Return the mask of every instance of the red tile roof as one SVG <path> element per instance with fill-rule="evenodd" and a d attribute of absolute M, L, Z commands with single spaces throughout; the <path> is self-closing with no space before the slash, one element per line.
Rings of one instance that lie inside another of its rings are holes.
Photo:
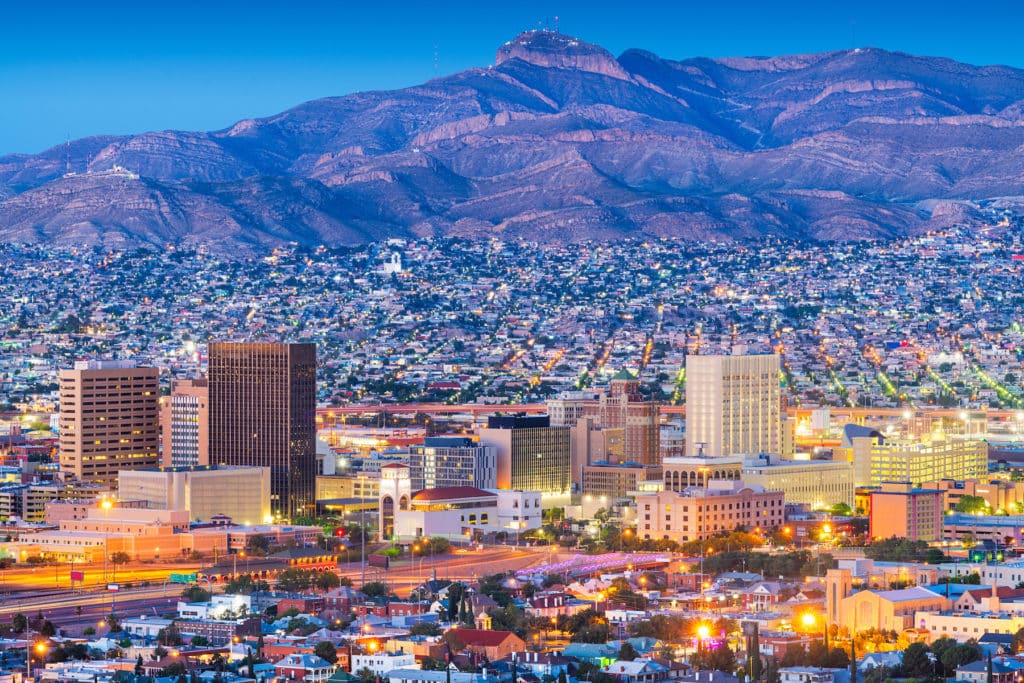
<path fill-rule="evenodd" d="M 460 628 L 450 629 L 456 639 L 468 646 L 495 647 L 501 645 L 510 637 L 519 639 L 512 631 L 501 631 L 477 629 Z"/>

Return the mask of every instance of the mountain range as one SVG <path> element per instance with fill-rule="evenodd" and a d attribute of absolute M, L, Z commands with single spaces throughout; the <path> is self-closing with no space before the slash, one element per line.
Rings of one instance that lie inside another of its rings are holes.
<path fill-rule="evenodd" d="M 978 201 L 1024 195 L 1024 71 L 1004 66 L 971 66 L 946 59 L 864 49 L 796 56 L 669 60 L 635 48 L 615 57 L 605 49 L 559 33 L 533 30 L 499 47 L 494 63 L 396 91 L 367 92 L 311 101 L 274 116 L 241 121 L 215 132 L 170 131 L 79 139 L 38 154 L 0 156 L 0 241 L 105 247 L 203 245 L 225 253 L 253 253 L 281 243 L 339 246 L 390 237 L 416 236 L 491 237 L 564 242 L 625 237 L 739 240 L 773 236 L 802 240 L 837 240 L 893 237 L 978 220 Z"/>

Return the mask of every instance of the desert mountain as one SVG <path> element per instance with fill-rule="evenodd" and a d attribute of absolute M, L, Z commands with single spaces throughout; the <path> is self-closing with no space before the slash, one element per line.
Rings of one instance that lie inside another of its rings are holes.
<path fill-rule="evenodd" d="M 0 157 L 0 241 L 118 246 L 208 243 L 220 251 L 256 250 L 284 242 L 343 245 L 390 236 L 444 235 L 560 241 L 628 237 L 741 240 L 769 235 L 798 239 L 851 239 L 895 236 L 973 219 L 976 200 L 1024 194 L 1024 71 L 1002 66 L 977 67 L 943 59 L 864 49 L 809 55 L 671 61 L 637 49 L 615 57 L 602 48 L 552 31 L 525 32 L 499 49 L 493 66 L 465 71 L 404 90 L 362 93 L 308 102 L 272 117 L 239 121 L 228 129 L 212 132 L 163 131 L 132 136 L 86 138 L 37 154 Z"/>

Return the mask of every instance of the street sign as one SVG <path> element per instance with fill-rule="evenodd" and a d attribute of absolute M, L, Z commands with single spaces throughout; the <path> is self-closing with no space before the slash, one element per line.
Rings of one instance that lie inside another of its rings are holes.
<path fill-rule="evenodd" d="M 120 589 L 120 584 L 116 583 L 108 583 L 107 586 L 107 591 L 112 592 L 118 592 Z"/>
<path fill-rule="evenodd" d="M 72 570 L 70 573 L 70 580 L 73 582 L 77 581 L 78 582 L 83 582 L 85 577 L 84 571 Z"/>
<path fill-rule="evenodd" d="M 197 579 L 197 573 L 171 573 L 168 579 L 169 583 L 182 584 L 196 583 Z"/>

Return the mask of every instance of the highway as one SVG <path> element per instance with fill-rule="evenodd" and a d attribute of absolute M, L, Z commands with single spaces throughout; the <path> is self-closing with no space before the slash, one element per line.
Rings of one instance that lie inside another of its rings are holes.
<path fill-rule="evenodd" d="M 144 613 L 155 615 L 174 610 L 184 585 L 162 583 L 168 572 L 195 571 L 199 566 L 174 565 L 170 567 L 119 570 L 118 577 L 123 586 L 129 575 L 136 581 L 148 580 L 152 585 L 127 589 L 112 593 L 95 586 L 85 590 L 53 589 L 53 574 L 49 573 L 37 591 L 17 583 L 17 590 L 8 593 L 0 604 L 0 620 L 7 620 L 18 611 L 31 617 L 39 612 L 56 625 L 76 634 L 88 625 L 94 627 L 111 612 L 112 600 L 116 613 L 122 617 L 136 616 Z M 438 578 L 470 580 L 483 575 L 528 567 L 547 562 L 552 555 L 548 549 L 496 547 L 470 551 L 459 550 L 450 555 L 396 561 L 389 570 L 366 567 L 366 581 L 385 581 L 393 593 L 407 598 L 412 588 L 419 585 L 435 572 Z M 361 585 L 363 570 L 361 563 L 347 563 L 338 568 L 339 575 L 349 577 L 355 586 Z M 36 572 L 27 569 L 12 573 L 40 582 L 39 572 L 50 572 L 53 568 L 38 568 Z M 11 577 L 7 576 L 5 588 L 13 587 Z M 102 579 L 102 566 L 96 576 Z M 66 566 L 60 573 L 67 575 Z"/>
<path fill-rule="evenodd" d="M 327 407 L 316 410 L 319 427 L 330 428 L 344 426 L 346 417 L 380 414 L 403 415 L 412 416 L 418 414 L 430 416 L 443 415 L 469 414 L 475 417 L 501 412 L 506 414 L 521 413 L 534 414 L 548 412 L 544 403 L 512 404 L 451 404 L 431 402 L 424 403 L 366 404 Z M 960 408 L 943 408 L 931 406 L 890 408 L 878 407 L 860 407 L 822 406 L 830 411 L 833 416 L 843 416 L 850 419 L 876 417 L 902 417 L 906 412 L 927 414 L 936 417 L 958 418 L 964 410 Z M 994 421 L 1016 421 L 1021 410 L 990 409 L 983 410 L 970 410 L 970 414 L 981 414 Z M 685 415 L 685 406 L 660 405 L 659 412 L 663 415 Z M 789 407 L 786 412 L 790 416 L 808 417 L 814 408 Z"/>

